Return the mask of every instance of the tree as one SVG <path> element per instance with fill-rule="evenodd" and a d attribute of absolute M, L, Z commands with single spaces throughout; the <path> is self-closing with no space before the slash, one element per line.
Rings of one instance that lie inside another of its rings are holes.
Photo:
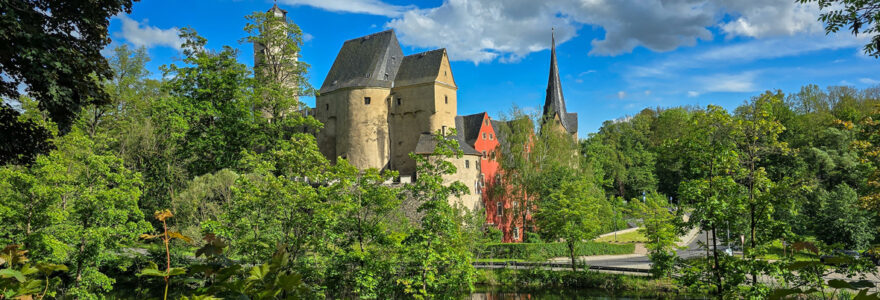
<path fill-rule="evenodd" d="M 773 114 L 773 107 L 782 101 L 783 96 L 781 92 L 773 93 L 768 92 L 737 108 L 735 121 L 738 152 L 740 153 L 740 162 L 745 171 L 745 176 L 741 180 L 747 193 L 747 206 L 750 248 L 758 247 L 756 236 L 760 226 L 770 221 L 775 197 L 769 193 L 775 184 L 768 176 L 764 167 L 767 156 L 776 153 L 783 153 L 788 150 L 787 143 L 779 141 L 779 136 L 785 129 Z M 757 273 L 752 273 L 753 284 L 757 284 Z M 755 254 L 744 249 L 753 261 Z"/>
<path fill-rule="evenodd" d="M 825 12 L 821 14 L 818 20 L 825 24 L 826 34 L 837 32 L 842 27 L 848 26 L 852 34 L 858 36 L 859 34 L 872 35 L 871 39 L 863 48 L 865 53 L 876 58 L 880 58 L 880 1 L 874 0 L 797 0 L 801 3 L 807 3 L 816 2 L 823 11 L 833 6 L 833 9 Z"/>
<path fill-rule="evenodd" d="M 402 241 L 403 273 L 399 275 L 397 281 L 404 289 L 405 294 L 417 299 L 430 298 L 473 288 L 475 269 L 471 263 L 472 255 L 462 232 L 462 225 L 454 215 L 456 211 L 449 205 L 449 200 L 460 196 L 468 191 L 467 186 L 458 181 L 444 185 L 444 176 L 456 173 L 456 167 L 448 159 L 461 158 L 463 152 L 454 138 L 456 130 L 451 130 L 450 135 L 435 134 L 436 145 L 432 154 L 428 156 L 410 155 L 417 163 L 418 180 L 405 188 L 407 194 L 418 203 L 418 211 L 421 215 L 421 219 Z"/>
<path fill-rule="evenodd" d="M 121 250 L 127 241 L 133 241 L 138 234 L 149 227 L 137 205 L 140 194 L 141 180 L 139 174 L 126 169 L 119 158 L 107 152 L 107 148 L 90 140 L 79 127 L 75 126 L 70 133 L 56 141 L 57 149 L 44 156 L 39 156 L 31 168 L 11 167 L 0 170 L 0 186 L 9 188 L 0 194 L 0 214 L 14 221 L 3 227 L 10 232 L 1 238 L 9 238 L 9 242 L 22 244 L 30 248 L 37 259 L 70 265 L 73 285 L 67 294 L 78 297 L 88 297 L 95 292 L 111 290 L 113 281 L 99 270 Z"/>
<path fill-rule="evenodd" d="M 253 112 L 252 81 L 248 68 L 236 60 L 237 50 L 227 46 L 218 51 L 213 51 L 205 48 L 206 40 L 199 36 L 193 29 L 185 28 L 180 31 L 183 40 L 184 66 L 170 65 L 162 66 L 163 77 L 169 78 L 164 86 L 169 94 L 156 103 L 154 113 L 160 135 L 168 136 L 174 144 L 178 144 L 176 156 L 183 161 L 190 176 L 198 176 L 234 166 L 241 158 L 242 151 L 252 149 L 259 135 L 254 125 L 261 116 Z"/>
<path fill-rule="evenodd" d="M 571 262 L 572 271 L 576 271 L 575 247 L 577 243 L 597 237 L 600 232 L 599 212 L 605 199 L 604 194 L 598 187 L 584 177 L 576 175 L 575 170 L 563 167 L 556 167 L 552 171 L 567 174 L 568 180 L 563 181 L 558 188 L 542 200 L 540 208 L 535 214 L 535 219 L 542 236 L 546 240 L 564 240 L 569 250 L 569 255 Z"/>
<path fill-rule="evenodd" d="M 100 51 L 109 44 L 108 26 L 111 17 L 123 12 L 130 13 L 132 0 L 107 0 L 98 3 L 87 1 L 17 0 L 0 2 L 0 34 L 4 41 L 0 48 L 0 97 L 7 99 L 20 98 L 19 87 L 24 86 L 28 95 L 36 100 L 40 109 L 46 112 L 51 120 L 59 125 L 62 133 L 67 132 L 82 106 L 93 103 L 107 103 L 108 94 L 100 87 L 101 80 L 110 78 L 112 73 Z M 4 102 L 0 107 L 0 139 L 7 141 L 23 141 L 14 146 L 6 145 L 0 147 L 0 163 L 13 162 L 30 162 L 36 154 L 49 152 L 45 142 L 49 137 L 44 130 L 34 127 L 31 123 L 17 118 L 20 113 Z"/>
<path fill-rule="evenodd" d="M 678 239 L 678 231 L 676 227 L 676 215 L 670 212 L 670 208 L 664 196 L 655 192 L 646 196 L 645 204 L 640 207 L 640 212 L 644 221 L 644 228 L 638 230 L 647 238 L 646 248 L 650 251 L 648 255 L 652 262 L 651 269 L 654 276 L 660 278 L 670 275 L 674 267 Z"/>
<path fill-rule="evenodd" d="M 399 263 L 400 239 L 407 227 L 395 213 L 401 202 L 399 189 L 383 184 L 396 174 L 389 172 L 380 174 L 376 169 L 369 169 L 361 172 L 343 160 L 339 160 L 335 168 L 333 183 L 322 191 L 337 216 L 331 223 L 328 236 L 330 246 L 322 249 L 329 261 L 326 281 L 331 297 L 346 298 L 391 298 L 394 294 L 394 269 Z"/>
<path fill-rule="evenodd" d="M 740 163 L 735 141 L 736 130 L 730 115 L 723 108 L 709 105 L 705 111 L 696 112 L 689 135 L 682 137 L 678 140 L 685 152 L 681 154 L 689 163 L 688 167 L 694 174 L 679 186 L 679 197 L 693 209 L 688 222 L 691 227 L 698 226 L 704 231 L 717 237 L 718 228 L 725 225 L 743 213 L 741 199 L 742 191 L 735 180 L 742 171 L 739 169 Z M 725 291 L 723 282 L 725 271 L 719 260 L 717 248 L 717 239 L 712 238 L 713 271 L 718 295 L 722 295 Z M 707 261 L 710 255 L 707 248 Z"/>
<path fill-rule="evenodd" d="M 854 189 L 842 183 L 829 192 L 822 190 L 818 191 L 816 196 L 821 206 L 818 211 L 814 224 L 817 238 L 828 244 L 841 244 L 848 249 L 865 249 L 874 238 L 875 229 L 873 228 L 870 216 L 858 206 L 858 196 Z"/>

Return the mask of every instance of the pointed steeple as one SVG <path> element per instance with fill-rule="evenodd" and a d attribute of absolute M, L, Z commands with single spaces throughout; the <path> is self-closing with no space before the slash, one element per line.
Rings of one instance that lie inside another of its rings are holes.
<path fill-rule="evenodd" d="M 552 118 L 558 115 L 559 120 L 564 129 L 571 134 L 577 134 L 577 117 L 576 113 L 567 113 L 558 70 L 555 46 L 555 29 L 553 29 L 551 35 L 551 56 L 549 77 L 546 92 L 546 97 L 543 112 L 544 117 L 548 118 Z"/>

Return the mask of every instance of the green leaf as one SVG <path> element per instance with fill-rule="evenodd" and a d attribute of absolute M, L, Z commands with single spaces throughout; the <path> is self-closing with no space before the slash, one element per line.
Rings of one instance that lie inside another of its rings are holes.
<path fill-rule="evenodd" d="M 839 279 L 832 279 L 827 282 L 829 287 L 831 287 L 837 289 L 852 289 L 852 286 L 847 282 L 843 280 Z"/>
<path fill-rule="evenodd" d="M 0 278 L 14 278 L 20 282 L 24 282 L 25 278 L 23 274 L 19 271 L 11 269 L 2 269 L 4 270 L 0 270 Z"/>
<path fill-rule="evenodd" d="M 776 300 L 783 299 L 791 295 L 799 294 L 804 293 L 799 289 L 778 289 L 773 291 L 774 292 L 770 294 L 769 299 L 772 300 Z"/>
<path fill-rule="evenodd" d="M 168 276 L 172 276 L 181 275 L 186 273 L 186 269 L 184 268 L 171 268 L 168 272 Z"/>

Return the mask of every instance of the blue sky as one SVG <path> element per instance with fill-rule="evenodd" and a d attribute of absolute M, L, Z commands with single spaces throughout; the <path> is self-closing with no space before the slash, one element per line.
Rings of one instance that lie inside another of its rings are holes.
<path fill-rule="evenodd" d="M 319 88 L 343 41 L 387 29 L 395 29 L 406 55 L 437 48 L 447 48 L 458 87 L 458 113 L 463 115 L 485 111 L 494 117 L 508 112 L 513 105 L 537 111 L 543 103 L 549 68 L 550 28 L 557 27 L 557 52 L 564 93 L 569 111 L 578 113 L 581 138 L 598 130 L 603 121 L 633 115 L 644 108 L 715 104 L 731 109 L 765 90 L 797 91 L 803 85 L 847 85 L 863 88 L 880 84 L 880 60 L 863 55 L 860 49 L 867 38 L 844 34 L 825 36 L 816 7 L 797 4 L 790 0 L 461 0 L 404 2 L 375 0 L 279 0 L 278 6 L 289 11 L 288 15 L 306 34 L 301 59 L 311 64 L 310 83 Z M 252 65 L 252 45 L 239 43 L 244 36 L 245 14 L 269 9 L 274 2 L 262 0 L 145 0 L 135 3 L 131 14 L 113 17 L 110 29 L 113 46 L 124 43 L 148 47 L 152 60 L 148 66 L 159 77 L 159 65 L 179 62 L 177 30 L 188 25 L 207 38 L 210 49 L 227 45 L 240 49 L 240 61 Z M 305 99 L 312 106 L 315 99 Z"/>

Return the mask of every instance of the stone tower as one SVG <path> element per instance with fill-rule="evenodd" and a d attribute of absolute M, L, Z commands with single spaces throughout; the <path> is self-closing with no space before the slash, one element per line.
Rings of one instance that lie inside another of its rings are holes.
<path fill-rule="evenodd" d="M 396 76 L 392 90 L 389 120 L 391 132 L 391 169 L 398 170 L 401 175 L 413 175 L 416 170 L 415 162 L 408 155 L 415 149 L 421 134 L 431 134 L 444 131 L 455 127 L 455 118 L 457 110 L 457 87 L 454 80 L 446 50 L 438 49 L 404 57 Z"/>
<path fill-rule="evenodd" d="M 334 163 L 339 156 L 346 159 L 359 169 L 373 168 L 382 169 L 388 166 L 390 155 L 390 137 L 388 117 L 391 100 L 390 95 L 403 55 L 397 39 L 393 31 L 389 30 L 346 41 L 343 45 L 322 85 L 316 98 L 315 117 L 325 125 L 317 134 L 318 145 L 322 153 Z"/>
<path fill-rule="evenodd" d="M 543 109 L 543 120 L 542 127 L 549 123 L 556 128 L 570 134 L 577 140 L 578 122 L 577 114 L 567 112 L 558 71 L 557 61 L 555 47 L 555 31 L 551 35 L 551 56 L 549 77 L 548 84 L 546 91 L 546 97 Z"/>

